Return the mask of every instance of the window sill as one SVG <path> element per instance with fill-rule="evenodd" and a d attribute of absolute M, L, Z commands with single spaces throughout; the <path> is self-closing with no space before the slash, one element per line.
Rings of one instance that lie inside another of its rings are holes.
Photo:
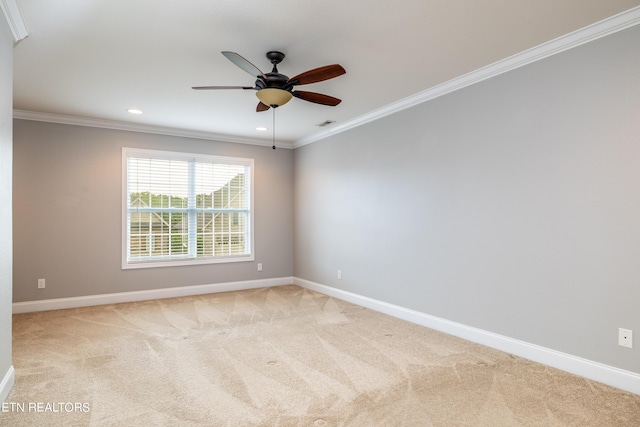
<path fill-rule="evenodd" d="M 247 262 L 254 261 L 256 258 L 252 255 L 247 255 L 243 256 L 239 256 L 200 258 L 196 258 L 164 260 L 159 260 L 137 261 L 131 262 L 123 261 L 122 266 L 122 270 L 148 268 L 175 267 L 201 265 L 219 264 L 241 262 Z"/>

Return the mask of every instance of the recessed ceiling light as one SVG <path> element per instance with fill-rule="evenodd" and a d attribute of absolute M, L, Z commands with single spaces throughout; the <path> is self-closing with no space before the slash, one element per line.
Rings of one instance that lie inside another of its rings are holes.
<path fill-rule="evenodd" d="M 256 130 L 261 131 L 265 131 L 268 129 L 265 127 L 257 127 Z"/>
<path fill-rule="evenodd" d="M 131 108 L 133 109 L 128 109 L 127 111 L 132 114 L 140 114 L 144 113 L 142 111 L 138 109 L 135 109 Z"/>

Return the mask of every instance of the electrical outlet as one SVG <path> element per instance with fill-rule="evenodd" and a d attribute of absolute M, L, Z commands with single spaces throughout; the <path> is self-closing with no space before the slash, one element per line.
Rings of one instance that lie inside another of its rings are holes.
<path fill-rule="evenodd" d="M 257 265 L 257 269 L 258 271 L 262 271 L 263 270 L 263 266 L 262 263 L 258 263 Z"/>
<path fill-rule="evenodd" d="M 38 289 L 44 289 L 45 287 L 45 279 L 43 278 L 39 279 L 38 279 L 37 283 Z"/>
<path fill-rule="evenodd" d="M 632 348 L 633 346 L 633 334 L 632 330 L 627 329 L 619 328 L 619 345 L 625 347 Z"/>
<path fill-rule="evenodd" d="M 341 270 L 338 270 L 337 275 L 337 277 L 339 280 L 343 277 L 342 276 Z"/>

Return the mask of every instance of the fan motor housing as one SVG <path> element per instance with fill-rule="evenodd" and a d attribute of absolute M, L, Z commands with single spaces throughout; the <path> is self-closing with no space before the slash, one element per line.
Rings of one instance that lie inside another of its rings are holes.
<path fill-rule="evenodd" d="M 259 76 L 255 83 L 255 87 L 259 89 L 270 88 L 280 89 L 288 91 L 291 91 L 294 86 L 288 83 L 289 78 L 285 75 L 278 73 L 271 72 L 264 75 L 266 78 Z"/>
<path fill-rule="evenodd" d="M 277 66 L 285 57 L 284 53 L 277 51 L 269 51 L 265 54 L 273 65 L 273 70 L 269 73 L 264 74 L 264 76 L 259 76 L 255 83 L 255 87 L 258 89 L 272 88 L 285 90 L 291 92 L 293 88 L 293 84 L 288 84 L 289 77 L 278 72 Z"/>

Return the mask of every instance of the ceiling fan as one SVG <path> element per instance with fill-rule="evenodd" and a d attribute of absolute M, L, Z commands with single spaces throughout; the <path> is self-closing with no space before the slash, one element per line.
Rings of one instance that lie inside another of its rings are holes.
<path fill-rule="evenodd" d="M 253 86 L 196 86 L 191 88 L 197 90 L 209 90 L 232 89 L 255 90 L 257 96 L 260 101 L 256 108 L 257 113 L 284 105 L 293 97 L 322 105 L 337 106 L 342 100 L 331 96 L 314 92 L 294 90 L 295 86 L 310 84 L 334 78 L 346 73 L 345 69 L 337 64 L 329 65 L 313 69 L 302 73 L 290 78 L 278 72 L 277 65 L 286 57 L 282 52 L 276 51 L 267 52 L 266 56 L 274 67 L 270 73 L 264 73 L 245 58 L 234 52 L 225 51 L 220 52 L 238 67 L 257 78 Z"/>

